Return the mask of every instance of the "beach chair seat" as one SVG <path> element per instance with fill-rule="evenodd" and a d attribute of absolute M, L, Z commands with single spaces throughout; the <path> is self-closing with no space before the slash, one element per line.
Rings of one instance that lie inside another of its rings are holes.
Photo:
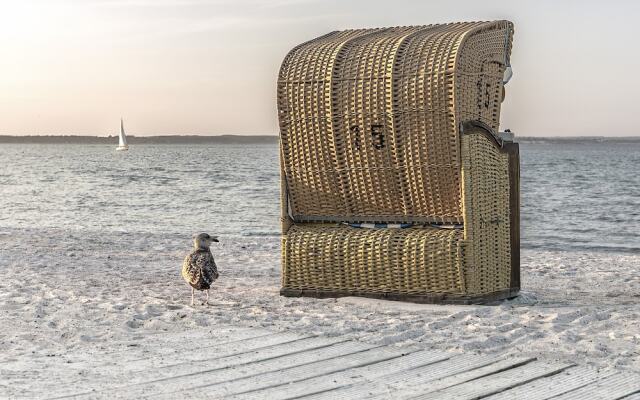
<path fill-rule="evenodd" d="M 426 302 L 483 302 L 515 296 L 519 288 L 519 175 L 518 145 L 503 141 L 498 135 L 500 107 L 503 97 L 503 75 L 509 63 L 513 25 L 504 21 L 338 31 L 296 46 L 284 59 L 278 81 L 278 109 L 280 128 L 282 215 L 282 295 L 329 297 L 354 295 Z"/>
<path fill-rule="evenodd" d="M 464 278 L 456 266 L 461 263 L 462 251 L 462 232 L 456 229 L 420 228 L 397 229 L 379 229 L 357 228 L 337 224 L 330 225 L 313 223 L 293 225 L 287 234 L 284 264 L 291 266 L 304 265 L 304 268 L 292 268 L 287 271 L 287 287 L 289 291 L 296 289 L 302 292 L 315 290 L 319 294 L 337 292 L 347 295 L 361 293 L 368 294 L 403 293 L 420 295 L 426 293 L 464 293 Z"/>

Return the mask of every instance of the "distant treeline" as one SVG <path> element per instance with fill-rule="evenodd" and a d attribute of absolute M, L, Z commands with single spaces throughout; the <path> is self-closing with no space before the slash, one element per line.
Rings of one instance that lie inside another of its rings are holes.
<path fill-rule="evenodd" d="M 127 136 L 127 140 L 129 144 L 274 144 L 278 142 L 278 136 L 266 135 L 262 136 L 256 135 L 251 136 L 231 135 L 209 136 L 185 135 L 171 135 L 169 136 Z M 117 145 L 118 141 L 118 136 L 99 137 L 95 136 L 57 135 L 4 136 L 0 135 L 0 143 L 35 143 L 54 144 L 58 143 L 63 144 L 110 144 Z"/>

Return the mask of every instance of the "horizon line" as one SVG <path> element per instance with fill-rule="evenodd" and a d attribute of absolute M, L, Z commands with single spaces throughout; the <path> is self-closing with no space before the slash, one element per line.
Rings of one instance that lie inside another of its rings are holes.
<path fill-rule="evenodd" d="M 267 134 L 163 134 L 143 135 L 127 134 L 127 138 L 136 138 L 140 139 L 149 138 L 178 137 L 206 138 L 227 137 L 251 138 L 255 137 L 260 138 L 276 138 L 280 136 L 279 134 L 269 133 Z M 0 134 L 0 138 L 88 138 L 105 139 L 118 137 L 118 134 L 111 134 L 103 136 L 71 133 L 73 134 Z M 640 139 L 640 135 L 616 136 L 590 135 L 560 136 L 549 136 L 515 135 L 515 139 Z"/>
<path fill-rule="evenodd" d="M 140 138 L 147 137 L 182 136 L 189 137 L 211 137 L 234 136 L 245 137 L 278 136 L 278 134 L 269 133 L 265 134 L 254 133 L 248 134 L 200 134 L 196 133 L 190 134 L 177 134 L 161 133 L 149 135 L 138 135 L 127 133 L 127 137 L 136 137 Z M 118 137 L 118 133 L 116 133 L 105 135 L 85 134 L 77 133 L 40 133 L 18 134 L 14 134 L 0 133 L 0 137 L 88 137 L 101 138 Z"/>

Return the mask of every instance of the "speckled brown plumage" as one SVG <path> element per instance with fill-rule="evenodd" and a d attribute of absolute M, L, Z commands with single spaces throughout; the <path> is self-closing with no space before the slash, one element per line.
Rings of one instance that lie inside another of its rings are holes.
<path fill-rule="evenodd" d="M 212 254 L 208 248 L 206 249 L 199 248 L 194 250 L 188 255 L 185 257 L 182 268 L 182 276 L 192 287 L 198 290 L 205 290 L 210 289 L 211 284 L 219 277 L 216 264 Z"/>

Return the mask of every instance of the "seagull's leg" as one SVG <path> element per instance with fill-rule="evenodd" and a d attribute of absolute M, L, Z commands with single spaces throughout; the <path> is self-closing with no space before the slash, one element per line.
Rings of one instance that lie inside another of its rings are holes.
<path fill-rule="evenodd" d="M 209 289 L 207 289 L 206 292 L 206 298 L 204 302 L 203 301 L 203 306 L 204 304 L 208 305 L 209 304 L 208 300 L 209 302 Z"/>
<path fill-rule="evenodd" d="M 194 304 L 194 294 L 195 290 L 192 286 L 191 293 L 191 306 L 195 305 Z"/>

